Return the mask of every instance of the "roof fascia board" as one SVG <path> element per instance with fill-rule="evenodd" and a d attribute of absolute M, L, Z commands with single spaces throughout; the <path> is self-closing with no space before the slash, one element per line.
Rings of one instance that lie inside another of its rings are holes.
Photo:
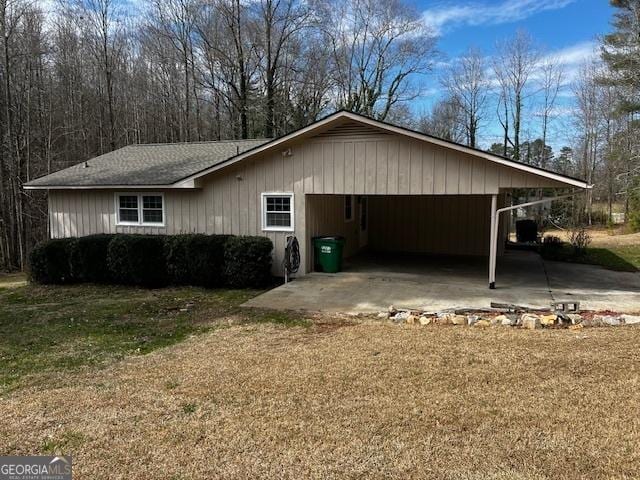
<path fill-rule="evenodd" d="M 455 150 L 468 154 L 484 158 L 490 161 L 509 167 L 518 169 L 535 175 L 542 176 L 564 183 L 568 183 L 574 186 L 582 188 L 591 188 L 591 186 L 586 182 L 536 168 L 519 162 L 507 160 L 495 155 L 451 142 L 420 134 L 420 133 L 373 120 L 345 112 L 349 117 L 355 121 L 360 121 L 374 127 L 382 128 L 399 135 L 403 135 L 428 142 L 436 145 Z"/>
<path fill-rule="evenodd" d="M 29 190 L 98 190 L 107 189 L 138 190 L 142 189 L 146 190 L 159 189 L 169 189 L 173 190 L 178 189 L 196 189 L 195 181 L 191 180 L 182 180 L 179 182 L 174 184 L 162 185 L 82 185 L 78 186 L 68 185 L 43 186 L 37 185 L 24 185 L 22 189 Z"/>
<path fill-rule="evenodd" d="M 185 181 L 193 180 L 221 169 L 263 152 L 273 149 L 282 144 L 298 137 L 320 129 L 330 123 L 345 118 L 397 134 L 433 144 L 485 159 L 498 164 L 580 188 L 589 189 L 593 187 L 586 182 L 524 164 L 499 157 L 486 152 L 443 140 L 365 117 L 345 111 L 339 111 L 303 128 L 234 157 L 188 177 L 175 183 L 177 185 Z"/>

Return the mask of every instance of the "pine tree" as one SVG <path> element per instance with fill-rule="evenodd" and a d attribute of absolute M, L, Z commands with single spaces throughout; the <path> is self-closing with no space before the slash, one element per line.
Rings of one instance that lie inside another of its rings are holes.
<path fill-rule="evenodd" d="M 602 58 L 608 67 L 607 77 L 601 79 L 602 83 L 621 87 L 621 96 L 619 108 L 623 112 L 634 113 L 640 111 L 640 0 L 610 0 L 611 5 L 616 9 L 612 23 L 614 31 L 604 36 L 601 49 Z"/>

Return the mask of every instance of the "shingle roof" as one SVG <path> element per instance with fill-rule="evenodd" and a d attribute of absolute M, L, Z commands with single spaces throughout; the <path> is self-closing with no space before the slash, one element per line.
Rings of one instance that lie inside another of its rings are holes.
<path fill-rule="evenodd" d="M 244 140 L 166 144 L 140 144 L 127 146 L 89 160 L 81 163 L 39 178 L 24 185 L 38 187 L 79 186 L 112 186 L 121 185 L 142 186 L 147 185 L 159 186 L 170 185 L 203 170 L 263 144 L 270 139 Z"/>

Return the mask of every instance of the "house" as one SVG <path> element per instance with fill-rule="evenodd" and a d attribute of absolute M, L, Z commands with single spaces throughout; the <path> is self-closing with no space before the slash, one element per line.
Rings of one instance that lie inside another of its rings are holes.
<path fill-rule="evenodd" d="M 495 258 L 501 254 L 507 230 L 507 216 L 498 214 L 511 206 L 510 192 L 517 188 L 550 188 L 581 191 L 590 187 L 583 181 L 349 112 L 339 111 L 303 128 L 276 139 L 137 145 L 128 146 L 24 184 L 26 189 L 48 189 L 50 234 L 54 238 L 104 233 L 176 234 L 193 232 L 268 236 L 274 243 L 274 273 L 281 275 L 287 236 L 295 235 L 300 242 L 301 276 L 313 269 L 311 241 L 317 235 L 343 235 L 346 239 L 345 256 L 350 256 L 367 247 L 373 251 L 474 255 L 490 255 L 489 283 L 495 282 Z"/>

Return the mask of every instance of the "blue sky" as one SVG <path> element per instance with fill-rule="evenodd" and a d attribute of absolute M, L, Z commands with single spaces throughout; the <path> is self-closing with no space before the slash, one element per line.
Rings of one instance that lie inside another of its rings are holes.
<path fill-rule="evenodd" d="M 438 48 L 447 60 L 451 60 L 463 53 L 469 46 L 479 47 L 485 55 L 490 56 L 495 53 L 495 44 L 514 35 L 518 29 L 525 29 L 543 50 L 545 55 L 552 55 L 562 63 L 565 73 L 565 81 L 558 104 L 559 115 L 552 127 L 552 141 L 554 148 L 571 143 L 571 110 L 573 103 L 571 83 L 581 67 L 593 54 L 598 36 L 608 32 L 613 10 L 606 0 L 460 0 L 440 1 L 412 0 L 413 5 L 439 35 Z M 425 79 L 425 94 L 419 102 L 414 102 L 413 107 L 418 110 L 428 109 L 433 102 L 442 95 L 436 71 Z M 485 147 L 499 137 L 499 127 L 493 122 L 486 122 L 481 142 Z M 536 122 L 532 119 L 527 128 L 531 136 L 536 136 Z M 535 110 L 535 99 L 531 99 L 530 109 Z M 494 116 L 491 108 L 488 117 Z"/>

